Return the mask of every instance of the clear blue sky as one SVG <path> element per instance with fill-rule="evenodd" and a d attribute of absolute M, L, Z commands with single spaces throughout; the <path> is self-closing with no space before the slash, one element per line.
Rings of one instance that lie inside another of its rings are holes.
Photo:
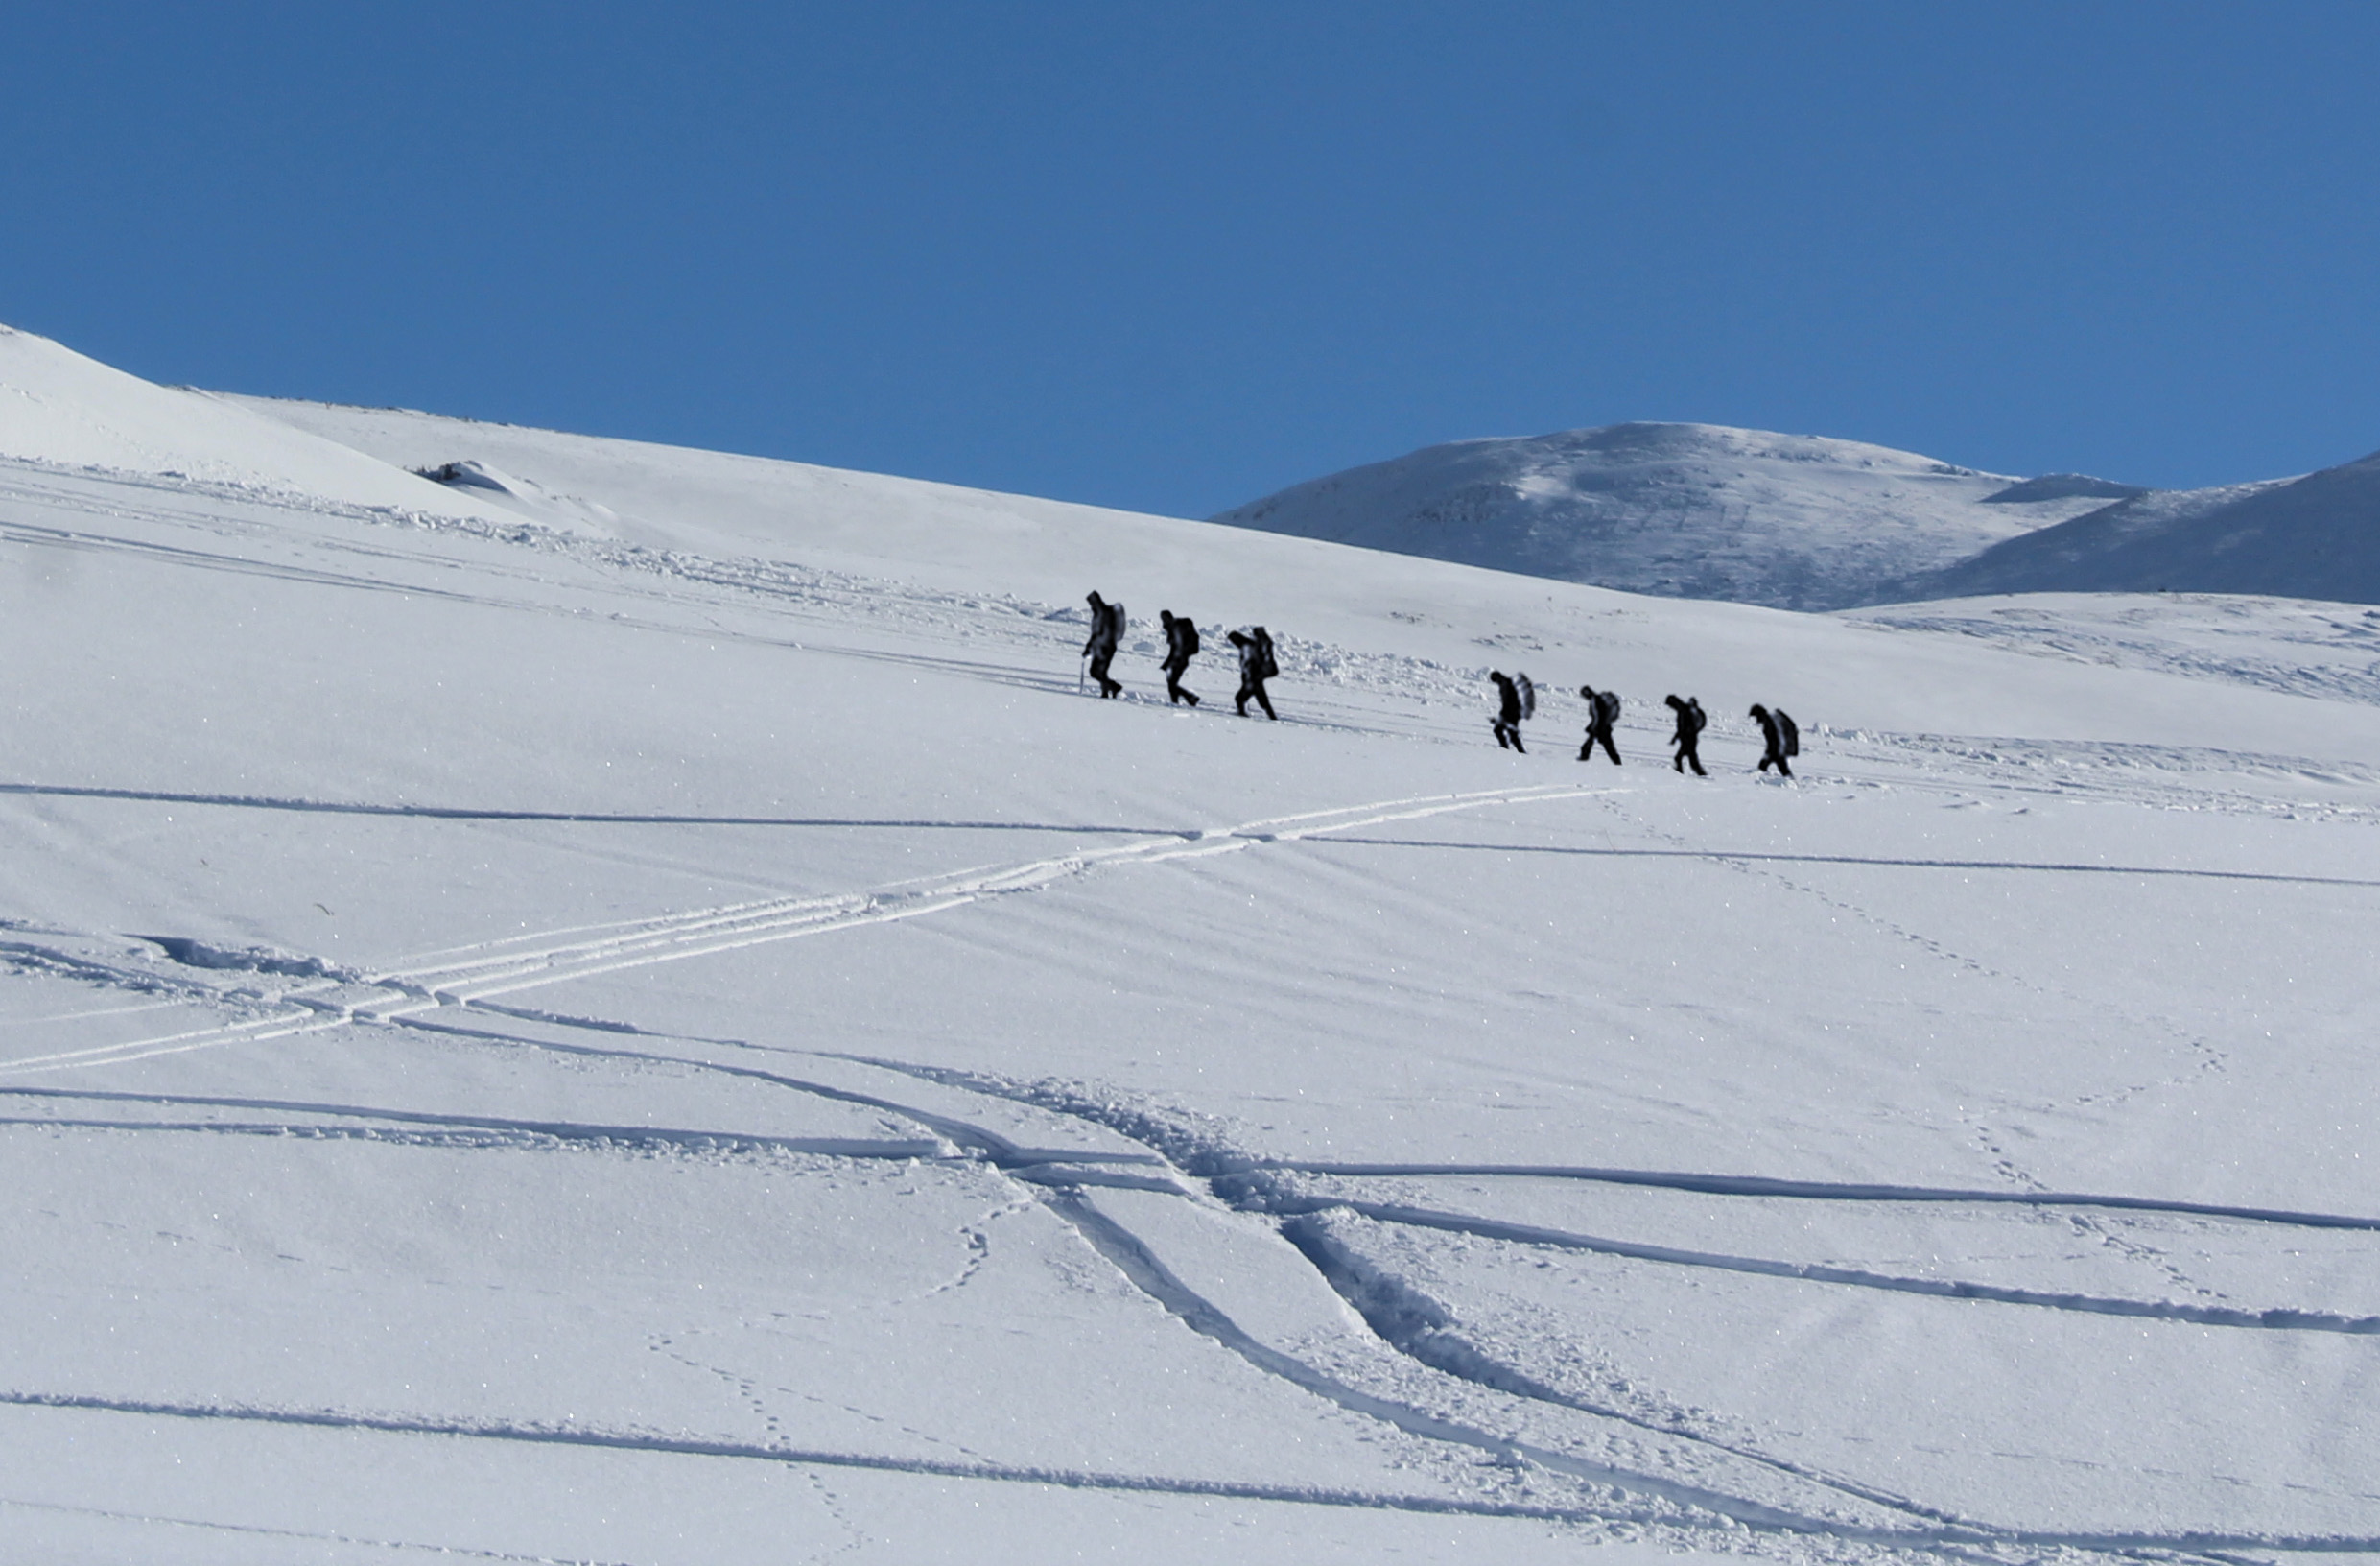
<path fill-rule="evenodd" d="M 1298 480 L 1444 439 L 1643 419 L 1703 420 L 1865 439 L 2015 474 L 2073 468 L 2171 486 L 2278 476 L 2380 449 L 2380 4 L 1502 4 L 1095 3 L 123 5 L 24 2 L 0 16 L 0 318 L 156 380 L 452 413 L 750 452 L 1200 516 Z"/>

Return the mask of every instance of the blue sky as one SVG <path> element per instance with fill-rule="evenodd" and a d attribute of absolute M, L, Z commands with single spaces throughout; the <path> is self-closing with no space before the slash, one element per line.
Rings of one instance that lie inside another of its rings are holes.
<path fill-rule="evenodd" d="M 2071 469 L 2175 486 L 2281 475 L 2380 449 L 2380 5 L 2142 4 L 113 4 L 12 5 L 0 29 L 0 318 L 155 380 L 451 413 L 750 452 L 1195 516 L 1310 476 L 1445 439 L 1644 419 L 1693 419 L 1864 439 L 2015 474 Z"/>

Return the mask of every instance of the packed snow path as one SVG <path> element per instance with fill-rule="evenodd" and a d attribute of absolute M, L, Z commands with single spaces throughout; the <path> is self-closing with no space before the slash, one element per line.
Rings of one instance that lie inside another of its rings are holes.
<path fill-rule="evenodd" d="M 2368 1165 L 2380 724 L 2352 679 L 2280 689 L 2127 624 L 2129 669 L 2005 651 L 1959 625 L 1822 621 L 1560 588 L 1339 552 L 1325 574 L 1175 600 L 1212 625 L 1263 619 L 1284 637 L 1280 724 L 1233 718 L 1221 658 L 1192 668 L 1206 707 L 1166 710 L 1146 642 L 1126 641 L 1127 701 L 1076 697 L 1080 587 L 1156 606 L 1175 588 L 1124 576 L 1130 540 L 1079 539 L 1098 578 L 1019 583 L 971 563 L 972 538 L 901 575 L 501 522 L 340 505 L 224 485 L 14 463 L 0 467 L 0 544 L 11 666 L 0 1080 L 11 1285 L 0 1359 L 0 1535 L 18 1554 L 155 1559 L 1573 1559 L 1618 1551 L 1988 1559 L 2380 1550 L 2380 1431 L 2362 1412 L 2380 1354 L 2380 1179 Z M 1520 659 L 1551 689 L 1524 757 L 1488 740 L 1483 672 Z M 1675 672 L 1713 711 L 1707 783 L 1666 770 L 1659 698 Z M 1805 716 L 1803 779 L 1756 782 L 1745 702 L 1768 697 Z M 1624 768 L 1578 765 L 1576 682 L 1622 689 Z M 1361 615 L 1438 570 L 1471 624 Z"/>

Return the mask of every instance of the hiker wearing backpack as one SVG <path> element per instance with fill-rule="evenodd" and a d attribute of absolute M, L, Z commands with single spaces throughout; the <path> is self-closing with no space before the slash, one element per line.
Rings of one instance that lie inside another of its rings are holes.
<path fill-rule="evenodd" d="M 1672 742 L 1676 748 L 1673 769 L 1682 773 L 1690 766 L 1696 776 L 1708 776 L 1698 755 L 1699 737 L 1707 724 L 1707 717 L 1696 699 L 1670 694 L 1663 699 L 1675 715 L 1675 729 Z"/>
<path fill-rule="evenodd" d="M 1774 712 L 1766 706 L 1756 703 L 1749 709 L 1749 716 L 1760 724 L 1764 740 L 1764 753 L 1756 771 L 1764 772 L 1774 766 L 1780 777 L 1790 778 L 1792 774 L 1788 763 L 1789 752 L 1785 733 L 1792 721 L 1780 712 Z M 1798 749 L 1798 732 L 1792 749 Z"/>
<path fill-rule="evenodd" d="M 1109 676 L 1109 667 L 1118 649 L 1125 626 L 1124 607 L 1119 604 L 1109 604 L 1095 590 L 1086 596 L 1091 611 L 1091 631 L 1083 652 L 1090 658 L 1089 673 L 1099 686 L 1101 698 L 1112 698 L 1121 691 L 1122 685 Z"/>
<path fill-rule="evenodd" d="M 1521 741 L 1520 725 L 1524 716 L 1522 696 L 1514 679 L 1499 671 L 1492 671 L 1490 676 L 1497 692 L 1498 709 L 1490 725 L 1500 747 L 1525 753 Z"/>
<path fill-rule="evenodd" d="M 1269 720 L 1278 720 L 1263 683 L 1278 673 L 1271 637 L 1263 626 L 1254 626 L 1230 632 L 1228 639 L 1237 649 L 1240 673 L 1240 684 L 1236 697 L 1237 711 L 1246 717 L 1248 702 L 1253 697 Z"/>
<path fill-rule="evenodd" d="M 1161 618 L 1167 643 L 1167 654 L 1161 667 L 1166 675 L 1169 704 L 1186 700 L 1194 708 L 1201 699 L 1182 686 L 1181 682 L 1190 660 L 1201 649 L 1196 626 L 1187 617 L 1177 617 L 1169 610 L 1161 610 Z"/>
<path fill-rule="evenodd" d="M 1590 723 L 1578 759 L 1583 762 L 1591 759 L 1599 742 L 1614 766 L 1622 764 L 1613 738 L 1613 727 L 1620 713 L 1621 701 L 1615 693 L 1608 690 L 1598 691 L 1591 686 L 1581 686 L 1580 695 L 1589 703 Z"/>

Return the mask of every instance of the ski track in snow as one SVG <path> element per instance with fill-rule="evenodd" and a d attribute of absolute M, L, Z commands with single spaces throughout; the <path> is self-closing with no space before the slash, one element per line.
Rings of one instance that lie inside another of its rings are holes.
<path fill-rule="evenodd" d="M 2380 1318 L 2285 1310 L 2258 1312 L 2030 1291 L 1637 1244 L 1401 1204 L 1344 1198 L 1284 1200 L 1236 1180 L 1176 1165 L 1179 1150 L 1149 1143 L 1140 1160 L 1152 1174 L 1089 1169 L 1097 1156 L 1025 1150 L 993 1132 L 885 1098 L 692 1056 L 578 1046 L 570 1052 L 667 1060 L 875 1106 L 912 1121 L 942 1141 L 874 1144 L 647 1127 L 595 1126 L 383 1110 L 360 1105 L 0 1087 L 18 1101 L 148 1103 L 321 1117 L 307 1123 L 26 1118 L 20 1123 L 129 1131 L 369 1137 L 438 1145 L 601 1145 L 731 1155 L 742 1150 L 902 1160 L 961 1152 L 1024 1181 L 1154 1302 L 1264 1372 L 1412 1435 L 1640 1497 L 1657 1506 L 1497 1509 L 1479 1514 L 1683 1524 L 1708 1513 L 1740 1528 L 1909 1548 L 2010 1545 L 2111 1551 L 2258 1548 L 2363 1549 L 2370 1542 L 2217 1535 L 2053 1534 L 1996 1529 L 1680 1427 L 1642 1425 L 1902 1513 L 1907 1528 L 1861 1529 L 1582 1459 L 1365 1392 L 1253 1339 L 1172 1274 L 1136 1237 L 1073 1195 L 1105 1184 L 1208 1197 L 1287 1220 L 1332 1211 L 1523 1245 L 1973 1302 L 2125 1316 L 2234 1329 L 2380 1334 Z M 238 1023 L 8 1063 L 0 1075 L 101 1065 L 217 1045 L 380 1023 L 552 1050 L 555 1047 L 467 1022 L 474 1011 L 630 1036 L 640 1031 L 618 1023 L 499 1006 L 495 998 L 576 978 L 941 912 L 1011 892 L 1042 890 L 1092 872 L 1318 839 L 1406 846 L 1406 839 L 1344 839 L 1346 833 L 1490 806 L 1591 799 L 1612 809 L 1610 791 L 1574 784 L 1381 801 L 1223 828 L 1152 833 L 1153 841 L 1096 848 L 837 897 L 765 900 L 458 948 L 374 975 L 334 972 L 283 992 L 294 1008 Z M 1971 1192 L 1828 1187 L 1714 1174 L 1565 1171 L 1571 1177 L 1801 1199 L 1924 1200 L 2148 1210 L 2329 1228 L 2380 1229 L 2380 1220 L 2039 1191 Z M 1625 1412 L 1590 1406 L 1489 1360 L 1425 1349 L 1383 1331 L 1381 1339 L 1432 1370 L 1497 1393 L 1642 1426 Z M 12 948 L 93 983 L 154 985 L 155 977 L 17 943 Z M 1052 1483 L 1044 1472 L 976 1463 L 910 1470 Z M 1065 1482 L 1095 1487 L 1154 1487 L 1168 1483 L 1137 1476 L 1074 1475 Z M 763 1457 L 772 1450 L 695 1441 L 647 1449 Z M 1423 1173 L 1408 1166 L 1315 1166 L 1310 1172 L 1353 1176 Z M 460 1425 L 358 1419 L 363 1428 L 469 1434 Z M 1405 1507 L 1407 1498 L 1319 1497 L 1324 1503 Z M 315 960 L 280 957 L 271 965 L 299 975 L 327 967 Z M 1300 1167 L 1232 1155 L 1222 1162 L 1238 1171 Z M 236 964 L 242 954 L 189 950 L 209 968 Z M 778 1459 L 831 1466 L 856 1458 L 786 1453 Z M 1241 1499 L 1316 1500 L 1314 1494 L 1256 1488 Z M 248 1411 L 214 1411 L 203 1417 L 278 1417 Z M 1720 862 L 1775 857 L 1700 852 Z M 1129 1137 L 1145 1127 L 1099 1121 Z M 299 1422 L 328 1422 L 343 1415 L 297 1414 Z"/>
<path fill-rule="evenodd" d="M 1087 1182 L 1069 1176 L 1039 1192 L 1043 1200 L 1143 1293 L 1190 1329 L 1216 1341 L 1260 1369 L 1347 1409 L 1424 1438 L 1469 1447 L 1504 1459 L 1685 1509 L 1637 1505 L 1556 1507 L 1239 1484 L 968 1462 L 944 1462 L 604 1431 L 224 1405 L 184 1405 L 42 1392 L 0 1392 L 0 1404 L 105 1410 L 182 1418 L 226 1418 L 765 1459 L 809 1466 L 861 1466 L 949 1477 L 1489 1516 L 1525 1516 L 1575 1522 L 1634 1521 L 1695 1529 L 1694 1514 L 1708 1514 L 1739 1529 L 1929 1551 L 2015 1546 L 2065 1548 L 2110 1553 L 2247 1549 L 2358 1552 L 2380 1548 L 2380 1539 L 2182 1533 L 2166 1535 L 2004 1530 L 1941 1512 L 1751 1450 L 1716 1444 L 1739 1457 L 1905 1513 L 1907 1529 L 1852 1527 L 1588 1460 L 1365 1392 L 1258 1341 L 1172 1274 L 1139 1238 L 1073 1194 Z M 1308 1213 L 1334 1210 L 1521 1243 L 1873 1287 L 1901 1287 L 1985 1302 L 2040 1304 L 2049 1301 L 1924 1280 L 1879 1280 L 1831 1269 L 1642 1246 L 1395 1205 L 1340 1199 L 1304 1204 Z M 1036 1164 L 1060 1160 L 1026 1152 L 997 1133 L 874 1096 L 860 1101 L 900 1112 L 981 1151 L 996 1167 L 1032 1181 Z M 1629 1420 L 1616 1411 L 1590 1408 L 1502 1367 L 1469 1365 L 1469 1376 L 1433 1362 L 1430 1368 L 1508 1395 L 1561 1404 L 1599 1417 Z M 688 1056 L 622 1049 L 559 1046 L 575 1052 L 658 1059 L 759 1078 L 800 1091 L 853 1098 L 843 1090 Z M 414 1121 L 441 1119 L 473 1128 L 507 1125 L 475 1117 L 430 1117 L 336 1105 L 271 1104 L 265 1107 Z M 2211 1317 L 2203 1324 L 2334 1329 L 2317 1323 Z M 1725 1176 L 1686 1176 L 1686 1189 L 1734 1189 Z M 769 1141 L 723 1132 L 708 1140 L 719 1150 Z M 1711 1438 L 1687 1430 L 1652 1427 L 1694 1442 Z M 1166 1151 L 1151 1144 L 1144 1156 L 1171 1168 Z M 547 1041 L 514 1037 L 505 1041 L 539 1049 L 558 1047 Z M 955 1074 L 908 1067 L 926 1080 L 946 1080 Z M 2257 1214 L 2258 1222 L 2296 1222 L 2296 1215 Z M 103 1096 L 157 1103 L 158 1094 Z M 244 1101 L 185 1101 L 247 1108 Z M 1047 1106 L 1046 1096 L 1026 1092 L 1019 1099 Z M 641 1132 L 629 1127 L 617 1139 L 633 1142 Z"/>
<path fill-rule="evenodd" d="M 1171 1273 L 1137 1237 L 1074 1194 L 1104 1182 L 1080 1152 L 1033 1152 L 981 1127 L 907 1105 L 892 1097 L 858 1094 L 785 1075 L 636 1048 L 562 1046 L 392 1008 L 317 1017 L 318 1027 L 379 1023 L 419 1027 L 541 1049 L 671 1061 L 870 1105 L 901 1115 L 1029 1185 L 1100 1254 L 1184 1325 L 1214 1340 L 1264 1372 L 1422 1438 L 1457 1445 L 1685 1510 L 1681 1515 L 1661 1507 L 1510 1508 L 1498 1503 L 1478 1514 L 1691 1524 L 1696 1513 L 1716 1515 L 1740 1528 L 1909 1548 L 2012 1545 L 2110 1551 L 2269 1548 L 2345 1550 L 2368 1548 L 2372 1541 L 2212 1535 L 2055 1534 L 1993 1529 L 1735 1445 L 1712 1443 L 1737 1457 L 1888 1507 L 1911 1519 L 1908 1528 L 1860 1529 L 1581 1459 L 1366 1392 L 1257 1341 Z M 1615 1241 L 1459 1214 L 1345 1198 L 1284 1201 L 1231 1174 L 1201 1176 L 1195 1166 L 1214 1160 L 1211 1151 L 1180 1167 L 1179 1150 L 1143 1142 L 1145 1166 L 1165 1171 L 1159 1178 L 1121 1178 L 1133 1188 L 1188 1194 L 1202 1184 L 1212 1198 L 1289 1218 L 1331 1211 L 1533 1246 L 1621 1255 L 1639 1260 L 1968 1300 L 2143 1317 L 2224 1327 L 2363 1333 L 2380 1332 L 2380 1320 L 2297 1312 L 2247 1313 L 2046 1293 L 1932 1279 L 1914 1279 Z M 534 937 L 464 951 L 462 961 L 405 970 L 411 977 L 463 975 L 499 980 L 496 994 L 635 962 L 669 961 L 683 954 L 672 941 L 712 941 L 725 930 L 739 943 L 881 921 L 850 916 L 826 926 L 801 918 L 822 907 L 854 915 L 868 906 L 849 899 L 810 899 L 789 907 L 762 904 L 763 920 L 795 917 L 792 929 L 753 921 L 754 904 L 617 928 L 599 939 L 539 944 Z M 660 1127 L 598 1127 L 383 1110 L 365 1106 L 19 1087 L 0 1090 L 12 1098 L 62 1102 L 140 1103 L 343 1118 L 477 1135 L 563 1143 L 661 1147 L 710 1153 L 765 1149 L 836 1156 L 920 1157 L 941 1151 L 931 1144 L 887 1144 L 879 1149 Z M 1500 803 L 1578 798 L 1588 792 L 1573 787 L 1524 795 L 1501 790 L 1482 798 L 1391 801 L 1234 827 L 1219 842 L 1185 836 L 1174 842 L 1038 861 L 963 882 L 978 894 L 1043 887 L 1101 862 L 1158 863 L 1202 851 L 1231 851 L 1378 824 L 1382 818 L 1410 819 Z M 1567 1175 L 1736 1195 L 1791 1196 L 1803 1199 L 1917 1199 L 2132 1208 L 2326 1227 L 2380 1228 L 2380 1220 L 2059 1194 L 1839 1188 L 1705 1174 L 1563 1171 Z M 875 1464 L 874 1459 L 704 1441 L 656 1442 L 606 1433 L 523 1432 L 424 1420 L 355 1418 L 359 1428 L 539 1439 L 585 1439 L 596 1444 L 643 1443 L 641 1449 L 766 1458 L 811 1465 Z M 1620 1411 L 1591 1407 L 1491 1362 L 1451 1361 L 1383 1333 L 1384 1340 L 1431 1369 L 1508 1396 L 1557 1404 L 1597 1417 L 1642 1424 Z M 911 1465 L 907 1471 L 1120 1488 L 1162 1487 L 1171 1483 L 1141 1476 L 1068 1475 L 967 1463 Z M 175 1129 L 218 1133 L 324 1134 L 319 1125 L 132 1122 L 80 1122 L 130 1131 Z M 329 1423 L 350 1419 L 335 1412 L 127 1405 L 124 1412 Z M 1380 1496 L 1352 1497 L 1242 1486 L 1230 1492 L 1244 1498 L 1438 1509 L 1441 1502 Z M 623 1024 L 533 1011 L 530 1016 L 552 1025 L 633 1036 L 641 1032 Z M 1316 1166 L 1312 1172 L 1353 1176 L 1421 1173 L 1409 1166 Z M 429 995 L 426 1010 L 476 1011 L 475 996 L 447 992 Z M 978 1091 L 985 1085 L 943 1072 L 874 1062 Z M 26 1392 L 14 1400 L 98 1407 L 107 1403 Z M 1299 1167 L 1228 1155 L 1224 1165 L 1239 1171 Z M 1098 1123 L 1130 1138 L 1144 1126 L 1106 1115 Z M 1648 1426 L 1665 1435 L 1702 1443 L 1712 1437 L 1677 1427 Z M 921 909 L 957 906 L 936 886 Z M 1025 1092 L 1020 1100 L 1053 1108 L 1048 1096 Z M 197 1048 L 182 1037 L 146 1043 Z M 1193 1483 L 1182 1493 L 1220 1493 Z"/>
<path fill-rule="evenodd" d="M 439 1555 L 451 1558 L 524 1563 L 528 1566 L 630 1566 L 627 1562 L 533 1554 L 460 1545 L 387 1538 L 369 1535 L 286 1529 L 170 1515 L 33 1501 L 0 1495 L 0 1513 L 11 1509 L 51 1515 L 133 1523 L 199 1533 L 265 1540 L 291 1540 L 318 1544 Z"/>
<path fill-rule="evenodd" d="M 393 1020 L 442 1007 L 462 1006 L 557 983 L 857 927 L 930 915 L 997 896 L 1036 890 L 1097 870 L 1214 856 L 1326 834 L 1496 805 L 1570 798 L 1591 791 L 1580 785 L 1556 783 L 1450 796 L 1409 797 L 1216 828 L 1166 834 L 1150 842 L 1093 848 L 1004 866 L 966 869 L 860 894 L 762 900 L 712 907 L 599 929 L 537 934 L 449 950 L 432 961 L 289 987 L 276 996 L 285 1008 L 236 1023 L 12 1060 L 0 1065 L 0 1076 L 119 1063 L 234 1042 L 253 1042 L 338 1027 L 352 1021 Z M 35 961 L 70 964 L 73 957 L 18 941 L 10 947 Z"/>

